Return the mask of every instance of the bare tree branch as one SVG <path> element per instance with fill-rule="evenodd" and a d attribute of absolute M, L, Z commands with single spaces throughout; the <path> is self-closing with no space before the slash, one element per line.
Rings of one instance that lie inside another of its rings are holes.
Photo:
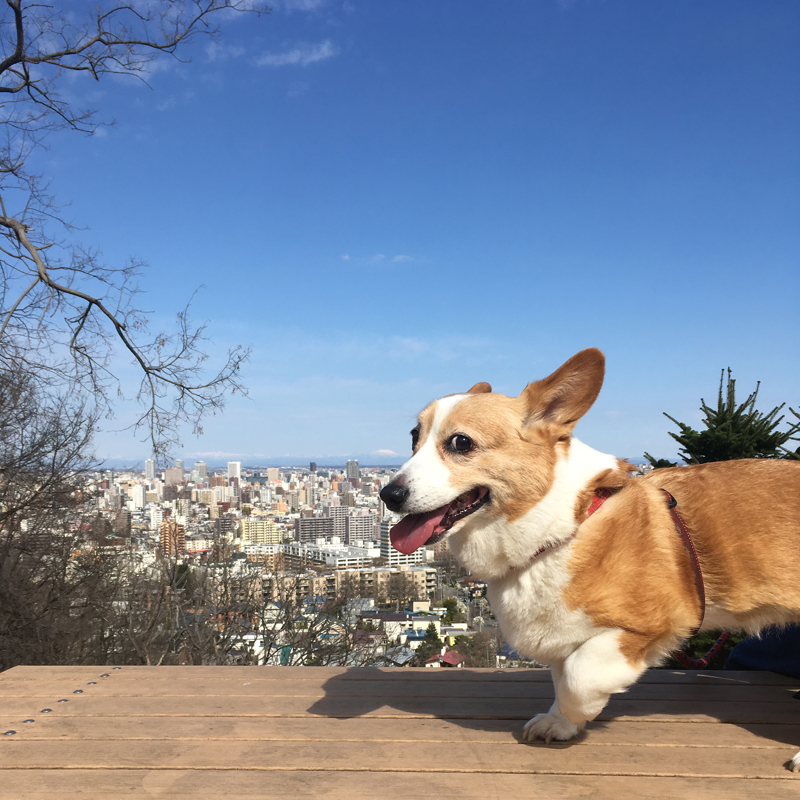
<path fill-rule="evenodd" d="M 229 392 L 245 392 L 238 375 L 250 349 L 239 346 L 231 348 L 221 368 L 207 375 L 205 325 L 191 325 L 187 308 L 178 313 L 174 332 L 149 332 L 147 316 L 136 303 L 139 291 L 135 280 L 143 265 L 134 261 L 118 269 L 103 265 L 99 254 L 48 232 L 56 224 L 66 237 L 75 234 L 71 225 L 62 217 L 41 176 L 27 169 L 28 158 L 46 145 L 50 134 L 63 129 L 92 133 L 102 124 L 91 109 L 76 107 L 72 96 L 60 92 L 61 80 L 66 73 L 87 73 L 95 81 L 113 73 L 145 81 L 150 63 L 163 55 L 178 59 L 181 47 L 196 35 L 218 35 L 211 23 L 225 14 L 238 11 L 268 12 L 267 8 L 246 0 L 142 0 L 96 9 L 77 22 L 73 9 L 17 0 L 6 0 L 6 17 L 0 16 L 0 229 L 0 368 L 15 359 L 43 389 L 68 385 L 92 399 L 107 417 L 112 413 L 114 399 L 122 394 L 118 368 L 120 347 L 138 368 L 141 380 L 135 396 L 142 410 L 133 427 L 145 433 L 155 454 L 162 459 L 178 442 L 178 429 L 185 424 L 200 432 L 203 416 L 222 407 Z"/>

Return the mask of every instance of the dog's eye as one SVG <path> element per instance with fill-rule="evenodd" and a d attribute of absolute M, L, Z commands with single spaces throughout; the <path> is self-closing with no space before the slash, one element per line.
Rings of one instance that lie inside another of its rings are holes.
<path fill-rule="evenodd" d="M 410 432 L 412 439 L 412 451 L 416 449 L 419 439 L 419 428 L 413 428 Z"/>
<path fill-rule="evenodd" d="M 468 452 L 474 448 L 474 443 L 468 436 L 461 434 L 456 434 L 448 441 L 449 449 L 455 452 L 462 453 Z"/>

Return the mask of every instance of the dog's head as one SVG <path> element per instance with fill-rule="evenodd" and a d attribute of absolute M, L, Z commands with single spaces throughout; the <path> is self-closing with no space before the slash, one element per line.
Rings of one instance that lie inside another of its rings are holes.
<path fill-rule="evenodd" d="M 594 347 L 579 352 L 548 377 L 528 385 L 517 398 L 493 393 L 488 383 L 478 383 L 466 393 L 447 396 L 430 404 L 420 414 L 412 432 L 412 456 L 379 495 L 390 510 L 407 515 L 391 530 L 392 546 L 407 554 L 452 532 L 460 538 L 497 520 L 513 522 L 539 503 L 551 488 L 558 459 L 567 453 L 573 428 L 594 402 L 603 383 L 604 355 Z"/>

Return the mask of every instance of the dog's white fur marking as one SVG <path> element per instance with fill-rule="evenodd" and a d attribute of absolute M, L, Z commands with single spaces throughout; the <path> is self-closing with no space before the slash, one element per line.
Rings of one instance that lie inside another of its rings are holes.
<path fill-rule="evenodd" d="M 557 698 L 548 713 L 538 715 L 527 723 L 524 730 L 524 738 L 531 740 L 537 738 L 564 740 L 574 737 L 585 726 L 586 722 L 595 718 L 605 706 L 611 694 L 624 692 L 644 671 L 645 665 L 637 669 L 628 662 L 620 651 L 618 642 L 620 631 L 607 630 L 585 641 L 563 661 L 554 661 L 551 667 Z"/>
<path fill-rule="evenodd" d="M 394 480 L 403 480 L 410 493 L 406 509 L 407 513 L 421 513 L 431 511 L 455 500 L 458 493 L 451 484 L 450 473 L 441 456 L 438 445 L 439 436 L 443 422 L 455 406 L 468 395 L 461 394 L 446 397 L 437 401 L 431 429 L 423 444 L 406 464 L 397 473 Z"/>

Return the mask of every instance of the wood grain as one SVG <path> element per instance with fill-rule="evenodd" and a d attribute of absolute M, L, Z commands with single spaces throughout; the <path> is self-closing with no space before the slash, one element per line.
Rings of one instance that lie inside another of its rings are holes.
<path fill-rule="evenodd" d="M 17 731 L 0 739 L 0 798 L 99 798 L 192 796 L 198 800 L 273 797 L 375 798 L 394 793 L 445 793 L 463 798 L 506 798 L 510 796 L 644 798 L 726 797 L 800 797 L 800 777 L 788 771 L 786 764 L 800 746 L 800 702 L 793 697 L 800 682 L 767 673 L 711 673 L 651 671 L 626 694 L 615 696 L 603 714 L 574 742 L 549 745 L 524 743 L 520 740 L 523 722 L 548 706 L 553 690 L 545 670 L 417 670 L 309 668 L 127 667 L 120 670 L 91 667 L 20 667 L 0 674 L 0 731 Z"/>

